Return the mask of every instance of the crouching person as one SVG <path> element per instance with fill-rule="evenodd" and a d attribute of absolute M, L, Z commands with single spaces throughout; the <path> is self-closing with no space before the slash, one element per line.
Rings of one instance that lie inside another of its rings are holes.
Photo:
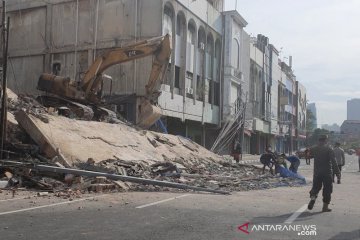
<path fill-rule="evenodd" d="M 290 165 L 289 170 L 293 172 L 293 173 L 297 173 L 299 165 L 300 165 L 300 159 L 296 156 L 292 155 L 287 157 L 285 154 L 282 154 L 282 157 L 286 158 L 290 163 Z"/>
<path fill-rule="evenodd" d="M 274 174 L 273 168 L 276 162 L 276 157 L 274 153 L 273 154 L 270 147 L 268 148 L 267 148 L 265 153 L 263 153 L 260 157 L 260 161 L 263 165 L 263 175 L 265 172 L 265 168 L 269 166 L 270 172 L 273 176 Z"/>

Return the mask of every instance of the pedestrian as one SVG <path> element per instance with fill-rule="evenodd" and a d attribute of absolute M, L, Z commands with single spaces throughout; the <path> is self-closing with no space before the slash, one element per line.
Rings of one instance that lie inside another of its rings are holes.
<path fill-rule="evenodd" d="M 356 151 L 356 153 L 358 157 L 359 171 L 360 173 L 360 149 L 359 147 Z"/>
<path fill-rule="evenodd" d="M 332 210 L 327 206 L 330 204 L 332 191 L 333 190 L 332 177 L 333 171 L 339 179 L 341 176 L 335 158 L 334 152 L 327 144 L 328 139 L 327 135 L 320 135 L 318 140 L 318 144 L 310 149 L 310 153 L 314 158 L 314 164 L 313 183 L 312 188 L 310 192 L 310 197 L 311 199 L 308 205 L 309 210 L 313 209 L 316 199 L 321 188 L 324 188 L 322 193 L 323 197 L 323 205 L 322 212 L 329 212 Z"/>
<path fill-rule="evenodd" d="M 287 169 L 288 168 L 287 166 L 286 159 L 286 155 L 284 153 L 280 155 L 279 155 L 275 153 L 276 159 L 276 163 L 279 165 L 283 165 L 283 167 Z"/>
<path fill-rule="evenodd" d="M 239 163 L 240 159 L 242 159 L 242 150 L 240 142 L 237 141 L 236 140 L 233 148 L 232 155 L 234 159 L 237 162 L 235 163 Z"/>
<path fill-rule="evenodd" d="M 271 174 L 274 175 L 273 168 L 276 162 L 276 157 L 274 153 L 273 154 L 272 150 L 270 145 L 260 157 L 260 161 L 263 165 L 263 173 L 264 175 L 266 166 L 269 167 L 270 171 Z"/>
<path fill-rule="evenodd" d="M 310 158 L 311 158 L 309 153 L 309 149 L 307 147 L 304 153 L 305 153 L 306 164 L 309 165 L 310 165 Z"/>
<path fill-rule="evenodd" d="M 287 157 L 283 152 L 282 156 L 290 162 L 290 165 L 289 170 L 293 172 L 293 173 L 297 173 L 298 168 L 300 164 L 300 160 L 297 156 L 293 155 Z"/>
<path fill-rule="evenodd" d="M 335 159 L 340 172 L 340 174 L 342 170 L 342 166 L 346 165 L 345 164 L 345 157 L 344 150 L 341 148 L 340 147 L 341 144 L 338 142 L 336 142 L 335 145 L 334 149 Z M 340 184 L 341 182 L 340 178 L 337 178 L 337 183 Z M 335 174 L 333 172 L 333 183 L 335 179 Z"/>

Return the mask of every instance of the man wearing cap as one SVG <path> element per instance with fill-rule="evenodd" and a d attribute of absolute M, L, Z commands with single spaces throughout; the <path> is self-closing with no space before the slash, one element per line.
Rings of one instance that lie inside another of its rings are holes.
<path fill-rule="evenodd" d="M 344 151 L 341 147 L 340 149 L 340 143 L 336 141 L 334 149 L 335 159 L 340 172 L 341 172 L 342 168 L 345 164 L 345 156 Z M 340 178 L 337 178 L 337 183 L 340 184 L 341 182 Z M 333 171 L 333 183 L 335 179 L 335 174 Z"/>
<path fill-rule="evenodd" d="M 340 179 L 340 172 L 336 162 L 334 152 L 327 144 L 328 139 L 327 135 L 321 135 L 318 140 L 318 144 L 310 149 L 310 155 L 314 157 L 314 162 L 313 185 L 309 195 L 311 199 L 308 205 L 308 209 L 310 210 L 313 208 L 316 199 L 321 188 L 323 188 L 323 205 L 322 212 L 330 212 L 331 210 L 328 206 L 331 200 L 331 195 L 333 188 L 332 182 L 333 172 L 337 175 L 338 179 Z"/>

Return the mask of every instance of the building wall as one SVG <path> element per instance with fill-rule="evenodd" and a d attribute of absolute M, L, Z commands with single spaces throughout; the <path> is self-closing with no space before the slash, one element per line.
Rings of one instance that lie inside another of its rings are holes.
<path fill-rule="evenodd" d="M 306 132 L 306 111 L 307 99 L 306 88 L 298 81 L 296 81 L 296 89 L 297 93 L 296 100 L 297 98 L 296 105 L 296 111 L 297 109 L 296 118 L 296 132 L 297 144 L 296 148 L 298 149 L 305 146 Z"/>
<path fill-rule="evenodd" d="M 283 143 L 284 148 L 283 151 L 286 152 L 291 153 L 297 149 L 296 140 L 296 117 L 297 113 L 296 106 L 297 99 L 296 86 L 296 78 L 291 67 L 285 62 L 280 63 L 282 74 L 281 83 L 282 89 L 280 95 L 280 127 L 281 131 L 284 136 Z"/>
<path fill-rule="evenodd" d="M 319 127 L 317 125 L 317 115 L 316 104 L 314 103 L 310 103 L 308 104 L 307 105 L 307 110 L 308 108 L 310 112 L 311 111 L 315 119 L 314 121 L 315 125 L 315 128 Z"/>
<path fill-rule="evenodd" d="M 34 1 L 15 0 L 8 4 L 8 11 L 12 21 L 11 28 L 9 53 L 11 57 L 9 67 L 9 87 L 20 93 L 38 94 L 36 87 L 38 78 L 42 72 L 51 72 L 53 64 L 61 63 L 61 71 L 57 74 L 79 80 L 94 59 L 108 49 L 144 39 L 159 36 L 165 33 L 164 22 L 164 9 L 166 5 L 170 6 L 174 14 L 172 26 L 173 42 L 173 66 L 168 75 L 167 84 L 160 89 L 164 91 L 159 100 L 160 106 L 164 107 L 165 115 L 174 116 L 183 120 L 188 119 L 215 124 L 219 124 L 220 114 L 219 106 L 220 90 L 220 70 L 222 21 L 220 11 L 223 4 L 223 0 L 209 1 L 141 0 L 107 1 L 99 0 L 64 0 Z M 113 93 L 144 95 L 151 67 L 152 56 L 111 67 L 104 73 L 113 77 L 112 87 Z M 199 50 L 197 42 L 191 46 L 187 41 L 189 23 L 196 28 L 195 38 L 197 41 L 199 29 L 205 34 L 204 49 Z M 175 64 L 181 69 L 179 86 L 175 87 Z M 184 24 L 182 33 L 176 34 L 176 26 L 179 19 Z M 110 82 L 104 82 L 104 94 L 110 93 Z M 188 72 L 194 75 L 193 79 L 186 78 Z M 200 81 L 196 81 L 196 73 L 200 76 Z M 197 90 L 199 94 L 191 94 Z"/>
<path fill-rule="evenodd" d="M 224 12 L 225 28 L 225 40 L 224 63 L 224 84 L 223 105 L 224 103 L 223 115 L 224 119 L 231 115 L 235 114 L 236 105 L 238 99 L 242 102 L 248 101 L 249 88 L 250 52 L 250 40 L 249 36 L 243 28 L 248 24 L 243 20 L 241 16 L 234 13 L 234 11 L 230 11 L 228 12 Z M 246 107 L 250 107 L 248 103 Z M 247 114 L 251 111 L 247 110 Z"/>
<path fill-rule="evenodd" d="M 36 94 L 36 82 L 41 73 L 50 72 L 54 63 L 61 63 L 60 75 L 67 76 L 78 80 L 91 63 L 95 57 L 100 55 L 107 49 L 120 46 L 138 40 L 161 35 L 161 17 L 162 9 L 160 0 L 152 0 L 150 9 L 149 1 L 140 0 L 136 1 L 104 1 L 92 0 L 84 1 L 54 0 L 47 3 L 40 1 L 33 1 L 29 3 L 25 1 L 14 1 L 8 8 L 8 13 L 12 21 L 11 28 L 9 52 L 12 64 L 9 68 L 9 86 L 18 92 Z M 152 59 L 148 57 L 137 61 L 111 67 L 105 73 L 112 76 L 114 80 L 113 90 L 119 93 L 136 93 L 141 96 L 145 93 L 144 86 L 148 80 Z M 22 86 L 17 89 L 16 85 Z"/>
<path fill-rule="evenodd" d="M 247 24 L 247 23 L 238 12 L 234 11 L 223 12 L 224 26 L 225 26 L 224 35 L 224 76 L 223 99 L 223 116 L 222 121 L 225 122 L 232 119 L 245 107 L 246 111 L 243 120 L 252 119 L 251 106 L 249 103 L 249 95 L 250 87 L 249 83 L 250 79 L 250 37 L 244 30 Z M 244 133 L 244 138 L 238 134 L 239 139 L 238 140 L 242 142 L 242 149 L 243 153 L 250 153 L 249 137 Z M 247 133 L 252 129 L 252 125 L 245 124 L 244 128 Z M 232 142 L 227 150 L 231 152 Z"/>
<path fill-rule="evenodd" d="M 222 31 L 216 26 L 221 19 L 220 12 L 205 0 L 193 2 L 189 1 L 163 1 L 163 34 L 168 33 L 172 35 L 173 51 L 171 62 L 167 74 L 161 87 L 161 94 L 159 98 L 159 104 L 163 109 L 165 115 L 180 119 L 183 121 L 187 120 L 199 121 L 203 123 L 219 124 L 221 111 L 220 110 L 221 80 L 220 76 Z M 208 9 L 208 15 L 196 15 L 197 8 Z"/>
<path fill-rule="evenodd" d="M 347 134 L 348 135 L 352 137 L 359 137 L 360 135 L 360 121 L 358 120 L 345 120 L 341 126 L 341 133 Z"/>
<path fill-rule="evenodd" d="M 347 120 L 360 120 L 360 99 L 352 99 L 347 101 Z"/>
<path fill-rule="evenodd" d="M 179 0 L 178 2 L 191 11 L 193 15 L 195 15 L 203 22 L 207 23 L 218 32 L 222 32 L 222 24 L 221 13 L 223 10 L 223 0 L 214 0 L 210 1 L 202 0 L 198 1 L 188 0 Z M 215 2 L 212 5 L 211 2 Z"/>
<path fill-rule="evenodd" d="M 296 106 L 297 110 L 297 117 L 296 115 L 297 125 L 298 135 L 306 135 L 305 131 L 306 129 L 306 109 L 307 99 L 306 88 L 298 81 L 296 81 L 297 95 L 297 102 Z"/>
<path fill-rule="evenodd" d="M 279 122 L 278 113 L 278 93 L 279 83 L 281 80 L 281 69 L 279 65 L 279 55 L 277 50 L 272 46 L 271 49 L 271 71 L 270 75 L 271 81 L 271 134 L 278 136 L 279 134 L 279 127 L 278 120 Z"/>

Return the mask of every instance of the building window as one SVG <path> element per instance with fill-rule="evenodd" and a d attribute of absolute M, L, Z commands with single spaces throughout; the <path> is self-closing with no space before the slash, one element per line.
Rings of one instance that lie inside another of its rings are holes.
<path fill-rule="evenodd" d="M 61 63 L 57 62 L 55 63 L 53 63 L 52 66 L 52 73 L 55 75 L 60 75 L 61 69 Z"/>
<path fill-rule="evenodd" d="M 176 66 L 175 67 L 175 88 L 179 88 L 180 90 L 180 67 Z"/>
<path fill-rule="evenodd" d="M 203 83 L 201 78 L 198 74 L 197 77 L 196 90 L 197 96 L 197 100 L 202 101 L 203 101 Z"/>
<path fill-rule="evenodd" d="M 238 40 L 234 38 L 232 41 L 232 48 L 231 55 L 232 53 L 231 59 L 232 59 L 231 63 L 233 67 L 239 69 L 240 67 L 240 46 Z"/>
<path fill-rule="evenodd" d="M 211 80 L 209 80 L 209 90 L 208 97 L 208 101 L 211 105 L 213 103 L 212 98 L 213 100 L 213 90 L 214 92 L 213 85 L 213 81 Z"/>
<path fill-rule="evenodd" d="M 218 82 L 214 82 L 214 105 L 215 105 L 219 106 L 220 104 L 220 83 Z"/>
<path fill-rule="evenodd" d="M 172 34 L 174 33 L 173 29 L 175 24 L 174 23 L 174 13 L 172 5 L 170 3 L 166 3 L 165 8 L 164 6 L 163 25 L 163 35 L 168 34 L 173 38 L 174 37 L 176 37 Z M 168 69 L 168 73 L 166 79 L 165 77 L 164 83 L 170 85 L 173 80 L 173 76 L 171 76 L 171 69 L 172 59 L 170 58 Z"/>
<path fill-rule="evenodd" d="M 210 80 L 214 79 L 213 78 L 213 67 L 214 49 L 214 43 L 213 38 L 211 34 L 209 34 L 207 38 L 206 55 L 206 78 Z"/>
<path fill-rule="evenodd" d="M 170 34 L 168 35 L 172 36 L 173 29 L 172 31 L 173 26 L 172 24 L 173 18 L 173 13 L 169 6 L 165 6 L 163 20 L 163 34 Z"/>

